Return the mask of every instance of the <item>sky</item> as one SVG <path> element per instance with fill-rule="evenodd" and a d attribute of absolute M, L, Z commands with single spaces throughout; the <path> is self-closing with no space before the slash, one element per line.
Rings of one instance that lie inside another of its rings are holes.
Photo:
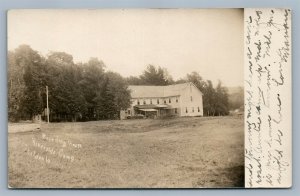
<path fill-rule="evenodd" d="M 220 79 L 225 86 L 243 86 L 243 9 L 124 9 L 56 10 L 12 10 L 8 12 L 8 50 L 13 50 L 23 43 L 45 56 L 54 50 L 71 54 L 76 62 L 87 62 L 90 57 L 96 57 L 104 62 L 107 70 L 118 72 L 124 77 L 141 75 L 148 64 L 164 67 L 175 80 L 183 77 L 195 70 L 206 80 L 212 80 L 215 86 Z"/>

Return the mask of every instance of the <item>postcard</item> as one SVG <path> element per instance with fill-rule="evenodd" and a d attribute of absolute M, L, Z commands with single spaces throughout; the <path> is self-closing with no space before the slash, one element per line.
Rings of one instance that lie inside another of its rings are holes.
<path fill-rule="evenodd" d="M 286 8 L 203 9 L 21 9 L 9 10 L 7 15 L 8 112 L 8 188 L 86 188 L 90 189 L 123 188 L 288 188 L 292 186 L 291 69 L 291 10 Z"/>

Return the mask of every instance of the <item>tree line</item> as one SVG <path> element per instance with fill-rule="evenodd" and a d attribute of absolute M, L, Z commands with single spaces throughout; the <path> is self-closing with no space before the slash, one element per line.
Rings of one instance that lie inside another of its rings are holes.
<path fill-rule="evenodd" d="M 62 52 L 50 52 L 47 56 L 43 56 L 27 45 L 20 45 L 17 49 L 8 52 L 8 116 L 10 121 L 28 120 L 39 114 L 45 113 L 46 103 L 46 92 L 45 87 L 48 86 L 49 94 L 50 121 L 81 121 L 111 119 L 118 119 L 120 111 L 129 107 L 131 98 L 127 85 L 167 85 L 186 82 L 193 82 L 198 89 L 203 93 L 203 97 L 204 115 L 208 116 L 225 115 L 229 114 L 230 106 L 227 89 L 220 81 L 215 88 L 210 80 L 205 80 L 196 72 L 189 73 L 185 78 L 174 81 L 166 69 L 149 64 L 140 76 L 132 76 L 125 78 L 118 73 L 105 70 L 106 66 L 102 61 L 96 58 L 91 58 L 87 63 L 74 63 L 72 55 Z"/>
<path fill-rule="evenodd" d="M 31 119 L 35 116 L 44 112 L 46 107 L 46 94 L 45 87 L 48 86 L 49 92 L 50 121 L 81 121 L 107 119 L 118 119 L 119 111 L 127 108 L 130 104 L 130 93 L 123 77 L 119 73 L 105 71 L 105 67 L 104 63 L 96 58 L 92 58 L 86 63 L 74 63 L 72 55 L 62 52 L 52 52 L 46 57 L 41 56 L 38 52 L 32 49 L 27 45 L 22 45 L 13 51 L 8 51 L 8 115 L 10 121 L 15 121 L 27 119 Z"/>

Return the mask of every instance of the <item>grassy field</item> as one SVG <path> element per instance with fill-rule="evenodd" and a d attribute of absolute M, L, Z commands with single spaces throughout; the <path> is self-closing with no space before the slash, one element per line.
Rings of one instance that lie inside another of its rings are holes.
<path fill-rule="evenodd" d="M 163 120 L 155 119 L 130 120 L 118 121 L 106 121 L 71 123 L 60 123 L 42 124 L 40 128 L 23 131 L 15 131 L 18 125 L 9 125 L 8 150 L 9 186 L 16 188 L 32 187 L 41 188 L 186 188 L 209 187 L 240 187 L 244 185 L 244 138 L 243 119 L 228 117 L 212 118 L 179 118 Z"/>

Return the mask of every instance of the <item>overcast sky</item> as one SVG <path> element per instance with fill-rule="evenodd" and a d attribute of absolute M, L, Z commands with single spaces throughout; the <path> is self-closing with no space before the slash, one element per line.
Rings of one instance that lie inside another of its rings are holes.
<path fill-rule="evenodd" d="M 43 55 L 47 55 L 51 51 L 62 51 L 73 55 L 74 62 L 86 62 L 91 57 L 96 57 L 106 63 L 106 69 L 117 72 L 124 76 L 139 76 L 147 65 L 151 64 L 167 68 L 174 79 L 178 79 L 193 71 L 197 71 L 205 79 L 209 79 L 216 83 L 219 78 L 226 86 L 243 86 L 243 9 L 144 9 L 132 10 L 18 10 L 10 11 L 8 15 L 8 49 L 13 50 L 21 44 L 28 44 Z"/>

